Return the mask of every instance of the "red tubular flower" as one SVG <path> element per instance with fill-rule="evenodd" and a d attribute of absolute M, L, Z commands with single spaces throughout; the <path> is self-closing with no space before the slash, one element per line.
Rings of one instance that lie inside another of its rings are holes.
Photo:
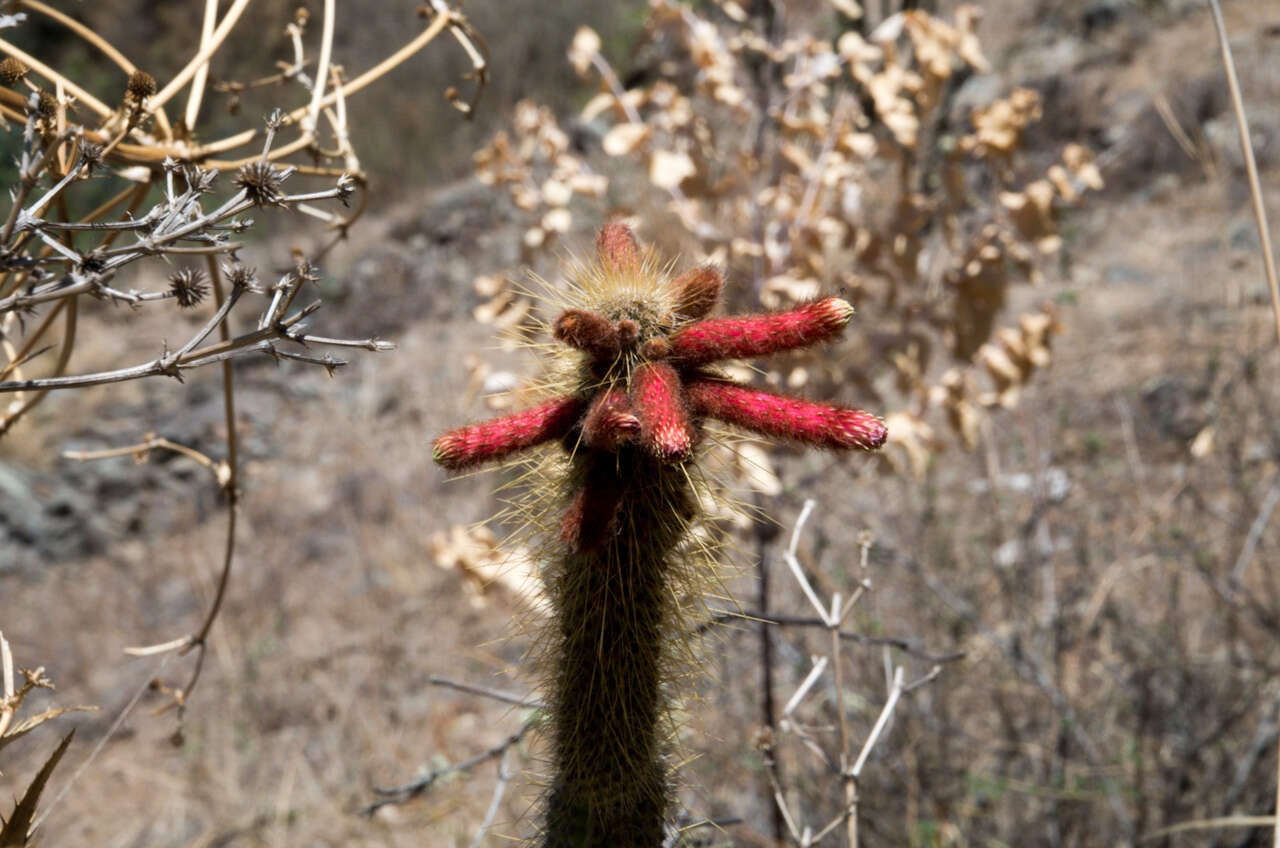
<path fill-rule="evenodd" d="M 611 388 L 600 391 L 594 398 L 583 421 L 583 440 L 588 446 L 611 452 L 615 452 L 622 443 L 634 440 L 640 429 L 640 422 L 631 411 L 629 399 L 626 392 L 620 388 Z"/>
<path fill-rule="evenodd" d="M 662 462 L 677 462 L 687 458 L 693 446 L 694 435 L 682 397 L 680 377 L 669 364 L 659 361 L 643 363 L 632 374 L 630 392 L 631 405 L 640 424 L 640 444 Z"/>
<path fill-rule="evenodd" d="M 586 402 L 573 396 L 555 399 L 512 415 L 453 430 L 438 438 L 433 444 L 433 460 L 450 470 L 459 470 L 486 462 L 500 460 L 511 454 L 539 444 L 561 438 L 568 434 L 582 414 Z"/>
<path fill-rule="evenodd" d="M 686 396 L 695 415 L 702 415 L 726 422 L 762 435 L 836 449 L 858 448 L 872 450 L 882 446 L 887 436 L 886 427 L 880 419 L 863 411 L 814 403 L 741 386 L 725 381 L 695 378 L 685 383 Z"/>
<path fill-rule="evenodd" d="M 844 300 L 832 297 L 813 302 L 788 312 L 707 320 L 692 324 L 678 331 L 671 337 L 672 357 L 684 366 L 695 366 L 726 359 L 750 358 L 813 345 L 836 335 L 846 326 L 853 314 L 853 308 Z"/>

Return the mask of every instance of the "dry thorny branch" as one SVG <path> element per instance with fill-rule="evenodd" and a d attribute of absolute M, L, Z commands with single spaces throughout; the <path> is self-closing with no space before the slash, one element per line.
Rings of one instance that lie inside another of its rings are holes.
<path fill-rule="evenodd" d="M 444 93 L 461 112 L 469 114 L 488 77 L 487 49 L 459 10 L 443 0 L 432 0 L 417 9 L 425 24 L 411 40 L 366 71 L 351 77 L 333 58 L 336 0 L 325 0 L 317 34 L 306 9 L 300 9 L 282 32 L 291 57 L 277 74 L 247 84 L 227 83 L 218 87 L 235 98 L 247 87 L 278 86 L 274 102 L 297 104 L 273 109 L 265 122 L 219 138 L 203 138 L 201 117 L 212 65 L 250 3 L 236 0 L 219 16 L 218 2 L 205 3 L 202 36 L 185 65 L 170 80 L 159 80 L 137 66 L 95 31 L 42 1 L 22 0 L 19 14 L 5 15 L 0 28 L 21 26 L 30 14 L 40 16 L 79 39 L 119 70 L 122 82 L 117 102 L 103 103 L 60 69 L 0 38 L 0 119 L 21 132 L 21 150 L 9 208 L 0 229 L 0 437 L 33 411 L 50 392 L 163 376 L 182 381 L 187 371 L 216 363 L 222 367 L 226 455 L 217 459 L 153 433 L 134 446 L 68 456 L 83 460 L 161 450 L 180 452 L 209 469 L 228 506 L 228 525 L 216 595 L 198 629 L 164 644 L 129 651 L 136 655 L 197 652 L 185 686 L 158 685 L 181 711 L 201 673 L 206 639 L 224 600 L 234 554 L 239 481 L 232 359 L 258 354 L 320 366 L 331 373 L 345 362 L 318 349 L 338 347 L 383 351 L 395 346 L 378 338 L 350 339 L 323 336 L 309 327 L 320 301 L 304 302 L 320 275 L 317 264 L 340 239 L 366 206 L 366 182 L 348 125 L 347 100 L 447 31 L 461 45 L 473 66 L 474 94 L 466 100 L 452 86 Z M 173 331 L 187 336 L 176 348 L 157 338 L 157 355 L 145 362 L 77 373 L 73 366 L 82 309 L 171 309 Z M 329 235 L 314 252 L 295 249 L 291 270 L 272 282 L 263 280 L 237 256 L 255 213 L 286 211 L 317 219 Z M 158 256 L 169 268 L 163 289 L 133 284 L 128 279 Z M 206 318 L 187 335 L 179 312 L 204 311 Z M 174 109 L 185 90 L 185 105 Z"/>
<path fill-rule="evenodd" d="M 858 781 L 873 751 L 887 730 L 901 697 L 929 683 L 941 673 L 942 666 L 935 663 L 925 675 L 914 681 L 906 683 L 904 666 L 892 664 L 889 645 L 884 645 L 887 692 L 885 703 L 854 758 L 843 676 L 842 638 L 841 627 L 859 602 L 872 588 L 866 556 L 873 541 L 865 533 L 861 545 L 860 579 L 847 596 L 835 591 L 826 603 L 821 599 L 808 578 L 797 554 L 801 533 L 815 506 L 815 501 L 807 500 L 793 530 L 789 545 L 783 556 L 790 573 L 817 614 L 818 620 L 830 633 L 830 654 L 813 658 L 812 668 L 785 704 L 778 727 L 781 740 L 772 728 L 764 728 L 756 742 L 765 758 L 774 798 L 792 840 L 802 848 L 816 844 L 844 824 L 846 844 L 851 848 L 857 847 L 859 806 Z M 775 745 L 790 735 L 819 758 L 828 771 L 840 780 L 844 804 L 839 813 L 817 828 L 806 824 L 778 780 L 775 765 Z M 832 676 L 838 731 L 838 748 L 834 754 L 823 746 L 811 726 L 800 721 L 796 714 L 802 703 L 829 668 Z M 959 654 L 941 658 L 945 660 L 962 658 Z"/>

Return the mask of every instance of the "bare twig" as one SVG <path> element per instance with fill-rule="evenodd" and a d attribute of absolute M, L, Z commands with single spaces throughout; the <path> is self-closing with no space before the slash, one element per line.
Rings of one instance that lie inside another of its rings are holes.
<path fill-rule="evenodd" d="M 830 624 L 828 611 L 819 599 L 798 560 L 796 554 L 800 536 L 804 526 L 816 505 L 814 499 L 807 499 L 793 529 L 790 543 L 784 554 L 784 559 L 805 595 L 825 624 Z"/>
<path fill-rule="evenodd" d="M 223 360 L 223 402 L 227 439 L 226 478 L 219 482 L 227 499 L 227 529 L 223 552 L 223 563 L 213 601 L 201 627 L 178 653 L 185 654 L 193 648 L 197 649 L 196 659 L 190 678 L 179 694 L 179 717 L 185 708 L 190 694 L 199 680 L 203 666 L 207 637 L 221 609 L 225 597 L 234 558 L 239 500 L 238 452 L 239 448 L 238 429 L 235 411 L 234 377 L 230 361 Z M 213 282 L 214 296 L 219 307 L 228 301 L 219 270 L 211 257 L 207 261 L 208 272 Z M 224 343 L 230 340 L 230 330 L 224 321 L 218 326 Z"/>
<path fill-rule="evenodd" d="M 471 694 L 479 695 L 513 705 L 540 710 L 545 708 L 542 703 L 531 699 L 471 684 L 455 681 L 435 675 L 432 675 L 429 679 L 430 684 L 453 689 Z"/>
<path fill-rule="evenodd" d="M 945 663 L 957 661 L 966 657 L 965 651 L 955 651 L 941 654 L 926 650 L 911 640 L 903 637 L 887 636 L 873 636 L 842 629 L 838 631 L 840 639 L 861 644 L 891 647 L 933 663 Z M 754 610 L 719 612 L 709 621 L 699 626 L 698 631 L 703 632 L 711 626 L 727 624 L 738 621 L 756 622 L 781 626 L 791 626 L 821 628 L 830 628 L 825 620 L 814 617 L 806 617 L 771 614 L 766 615 Z"/>
<path fill-rule="evenodd" d="M 1237 815 L 1210 819 L 1203 819 L 1185 822 L 1156 830 L 1140 837 L 1139 842 L 1147 842 L 1181 833 L 1226 828 L 1253 828 L 1273 826 L 1277 824 L 1277 816 Z"/>
<path fill-rule="evenodd" d="M 783 708 L 783 716 L 788 719 L 826 669 L 830 658 L 825 657 L 813 657 L 813 665 L 808 674 Z"/>
<path fill-rule="evenodd" d="M 503 750 L 497 766 L 497 777 L 492 798 L 483 820 L 471 844 L 471 848 L 479 848 L 492 825 L 511 778 L 511 774 L 508 769 L 508 763 L 511 749 L 509 745 Z"/>
<path fill-rule="evenodd" d="M 518 744 L 537 723 L 537 719 L 531 719 L 523 724 L 518 731 L 493 747 L 461 762 L 432 770 L 419 779 L 400 786 L 387 788 L 374 788 L 375 792 L 386 797 L 368 805 L 361 810 L 362 815 L 371 815 L 384 806 L 405 803 L 420 796 L 432 788 L 435 783 L 448 775 L 467 771 L 486 761 L 504 756 L 508 749 Z"/>
<path fill-rule="evenodd" d="M 1238 591 L 1242 585 L 1244 574 L 1251 564 L 1264 531 L 1276 506 L 1280 501 L 1280 474 L 1276 474 L 1264 497 L 1257 514 L 1249 529 L 1244 543 L 1231 572 L 1229 580 L 1229 585 Z"/>
<path fill-rule="evenodd" d="M 93 451 L 63 451 L 64 458 L 77 461 L 89 461 L 124 456 L 133 456 L 139 460 L 153 450 L 167 450 L 190 458 L 210 471 L 220 487 L 225 487 L 229 481 L 229 471 L 225 465 L 190 447 L 176 443 L 150 433 L 141 443 L 116 448 Z"/>

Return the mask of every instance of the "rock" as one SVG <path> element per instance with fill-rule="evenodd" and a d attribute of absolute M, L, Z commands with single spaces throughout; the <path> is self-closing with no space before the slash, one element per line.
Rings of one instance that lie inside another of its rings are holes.
<path fill-rule="evenodd" d="M 61 475 L 36 472 L 15 465 L 0 463 L 0 574 L 14 571 L 35 574 L 46 565 L 100 552 L 112 535 L 112 523 L 80 486 Z"/>
<path fill-rule="evenodd" d="M 1144 420 L 1165 438 L 1186 442 L 1194 438 L 1201 430 L 1204 422 L 1192 391 L 1181 378 L 1171 376 L 1152 378 L 1143 388 L 1141 399 Z"/>

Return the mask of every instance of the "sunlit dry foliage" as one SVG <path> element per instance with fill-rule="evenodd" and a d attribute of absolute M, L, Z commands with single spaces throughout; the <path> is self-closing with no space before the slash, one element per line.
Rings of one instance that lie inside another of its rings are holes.
<path fill-rule="evenodd" d="M 573 198 L 598 199 L 607 189 L 606 172 L 647 173 L 649 188 L 613 180 L 629 206 L 660 205 L 678 227 L 673 239 L 702 260 L 726 268 L 730 300 L 783 309 L 840 290 L 875 328 L 871 335 L 830 350 L 799 352 L 766 374 L 769 383 L 827 396 L 851 382 L 891 403 L 890 462 L 918 471 L 946 442 L 933 434 L 940 423 L 972 446 L 981 416 L 994 407 L 1010 408 L 1035 369 L 1047 365 L 1059 320 L 1048 305 L 1000 328 L 1010 286 L 1038 282 L 1060 245 L 1058 214 L 1102 182 L 1087 148 L 1067 144 L 1056 162 L 1040 173 L 1020 156 L 1026 129 L 1042 116 L 1039 95 L 1021 87 L 963 117 L 968 126 L 953 126 L 953 97 L 965 77 L 988 69 L 975 32 L 979 9 L 963 4 L 948 21 L 917 10 L 892 15 L 867 35 L 795 14 L 786 33 L 728 1 L 701 12 L 681 3 L 651 2 L 643 51 L 654 55 L 639 84 L 625 89 L 594 32 L 584 27 L 574 39 L 569 58 L 578 73 L 601 84 L 575 121 L 584 136 L 597 138 L 603 158 L 577 152 L 549 112 L 529 102 L 519 105 L 511 127 L 476 156 L 480 179 L 505 188 L 533 221 L 524 239 L 530 261 L 571 226 Z M 500 274 L 478 279 L 478 318 L 511 328 L 528 320 L 528 301 Z"/>

